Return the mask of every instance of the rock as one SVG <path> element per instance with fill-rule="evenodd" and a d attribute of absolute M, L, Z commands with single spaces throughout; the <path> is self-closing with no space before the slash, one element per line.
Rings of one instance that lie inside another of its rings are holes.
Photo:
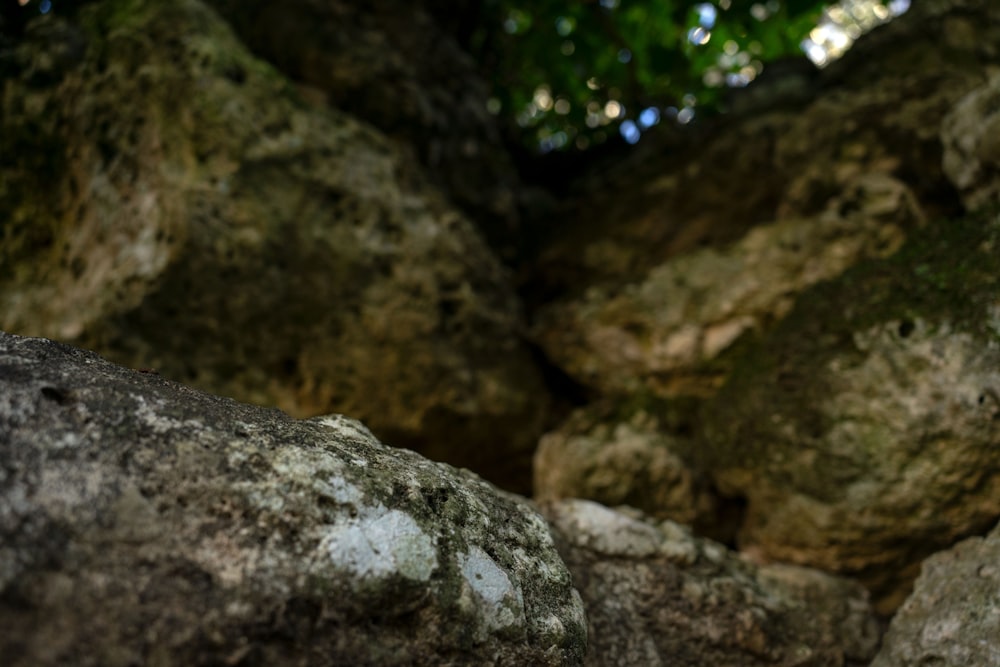
<path fill-rule="evenodd" d="M 958 101 L 942 125 L 941 137 L 944 148 L 943 166 L 950 179 L 963 195 L 963 200 L 967 208 L 973 211 L 1000 203 L 1000 124 L 1000 72 L 994 72 L 987 83 L 969 93 Z"/>
<path fill-rule="evenodd" d="M 861 578 L 875 593 L 880 612 L 891 612 L 907 593 L 921 561 L 929 554 L 990 528 L 1000 514 L 1000 461 L 995 454 L 1000 435 L 1000 347 L 996 343 L 1000 327 L 1000 270 L 996 258 L 1000 229 L 997 219 L 970 217 L 932 225 L 916 233 L 893 259 L 871 262 L 805 294 L 772 333 L 734 362 L 733 375 L 702 413 L 702 434 L 682 457 L 711 476 L 722 494 L 744 498 L 748 503 L 738 545 L 763 559 L 797 563 Z"/>
<path fill-rule="evenodd" d="M 283 73 L 328 104 L 370 124 L 407 146 L 426 168 L 426 175 L 445 190 L 451 200 L 463 208 L 496 249 L 509 259 L 520 242 L 519 198 L 523 195 L 516 168 L 501 138 L 497 117 L 489 113 L 487 102 L 493 92 L 478 62 L 458 42 L 469 39 L 473 24 L 483 20 L 479 3 L 451 1 L 439 7 L 434 0 L 402 3 L 360 3 L 347 0 L 289 0 L 279 4 L 249 3 L 242 0 L 209 0 L 255 54 L 275 64 Z"/>
<path fill-rule="evenodd" d="M 577 197 L 559 217 L 539 254 L 533 287 L 541 305 L 581 297 L 590 286 L 604 291 L 642 283 L 650 272 L 673 258 L 710 248 L 722 251 L 759 225 L 810 218 L 837 207 L 835 200 L 844 198 L 859 179 L 889 177 L 906 186 L 928 219 L 961 214 L 961 204 L 942 166 L 941 124 L 959 99 L 988 80 L 988 68 L 1000 64 L 1000 6 L 978 0 L 924 0 L 900 17 L 860 38 L 842 59 L 821 70 L 819 87 L 809 83 L 804 92 L 816 94 L 787 106 L 743 116 L 699 117 L 681 133 L 664 124 L 646 133 L 625 159 L 597 164 L 576 187 Z M 845 213 L 854 204 L 845 199 Z M 754 97 L 752 83 L 745 93 Z"/>
<path fill-rule="evenodd" d="M 672 427 L 656 416 L 669 410 L 661 406 L 651 405 L 638 408 L 634 414 L 613 414 L 596 406 L 579 410 L 568 418 L 557 430 L 546 434 L 541 440 L 534 461 L 534 497 L 539 503 L 564 498 L 588 499 L 607 506 L 628 505 L 658 519 L 669 519 L 683 524 L 696 525 L 701 534 L 711 533 L 721 517 L 720 509 L 709 489 L 707 477 L 691 469 L 676 453 L 678 435 L 671 434 Z"/>
<path fill-rule="evenodd" d="M 946 551 L 935 554 L 924 562 L 913 593 L 900 608 L 893 619 L 880 651 L 871 667 L 900 667 L 912 665 L 933 665 L 937 667 L 958 667 L 1000 664 L 1000 526 L 986 536 L 967 539 Z"/>
<path fill-rule="evenodd" d="M 582 605 L 541 517 L 523 500 L 499 491 L 475 476 L 380 444 L 360 422 L 334 415 L 298 421 L 283 413 L 201 393 L 150 374 L 119 368 L 91 353 L 48 341 L 0 334 L 0 627 L 0 655 L 7 666 L 84 665 L 396 665 L 433 664 L 580 665 L 587 641 Z"/>
<path fill-rule="evenodd" d="M 808 569 L 790 566 L 755 567 L 712 541 L 695 538 L 679 525 L 669 521 L 658 522 L 617 512 L 588 501 L 566 500 L 543 508 L 552 525 L 557 545 L 572 572 L 587 609 L 590 645 L 586 665 L 653 666 L 757 665 L 818 666 L 867 665 L 876 652 L 879 638 L 878 625 L 863 589 L 857 584 Z"/>
<path fill-rule="evenodd" d="M 530 457 L 542 427 L 549 397 L 529 352 L 522 342 L 523 322 L 510 277 L 470 223 L 424 181 L 420 165 L 378 131 L 340 112 L 312 105 L 272 67 L 250 55 L 219 17 L 197 0 L 165 3 L 91 2 L 72 12 L 54 12 L 33 22 L 2 63 L 8 72 L 0 102 L 0 154 L 7 156 L 0 171 L 0 216 L 6 221 L 0 259 L 0 328 L 20 334 L 43 336 L 86 347 L 131 367 L 156 368 L 162 375 L 212 392 L 283 409 L 298 417 L 342 411 L 364 420 L 384 441 L 479 470 L 514 489 L 530 488 Z"/>
<path fill-rule="evenodd" d="M 868 174 L 854 182 L 849 193 L 835 200 L 829 209 L 815 218 L 788 220 L 756 228 L 724 250 L 707 249 L 670 259 L 651 270 L 642 281 L 623 286 L 613 283 L 589 288 L 582 296 L 547 306 L 537 316 L 536 336 L 550 357 L 576 379 L 605 393 L 647 391 L 667 396 L 686 393 L 710 394 L 720 381 L 720 374 L 705 367 L 747 332 L 758 332 L 787 313 L 798 294 L 817 281 L 830 279 L 864 258 L 889 255 L 899 248 L 906 230 L 923 222 L 923 214 L 905 185 L 885 175 Z"/>

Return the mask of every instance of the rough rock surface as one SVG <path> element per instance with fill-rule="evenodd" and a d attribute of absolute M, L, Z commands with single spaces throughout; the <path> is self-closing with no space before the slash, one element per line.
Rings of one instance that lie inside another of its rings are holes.
<path fill-rule="evenodd" d="M 994 72 L 987 83 L 964 96 L 955 106 L 942 124 L 942 142 L 945 148 L 943 166 L 950 179 L 963 194 L 963 201 L 968 209 L 977 210 L 987 205 L 1000 205 L 1000 72 Z"/>
<path fill-rule="evenodd" d="M 582 604 L 541 517 L 527 503 L 499 491 L 472 475 L 381 444 L 360 423 L 337 415 L 297 421 L 282 413 L 204 394 L 154 376 L 117 367 L 93 354 L 48 341 L 0 334 L 0 628 L 0 652 L 5 666 L 83 665 L 408 665 L 425 664 L 568 665 L 581 663 L 586 641 Z"/>
<path fill-rule="evenodd" d="M 929 226 L 915 235 L 893 259 L 862 265 L 835 282 L 811 290 L 771 334 L 737 360 L 730 380 L 704 409 L 702 436 L 685 457 L 710 473 L 722 493 L 746 498 L 748 505 L 739 545 L 763 558 L 798 563 L 858 576 L 877 593 L 880 608 L 887 612 L 900 603 L 922 559 L 966 536 L 983 533 L 1000 518 L 1000 461 L 996 454 L 1000 433 L 1000 307 L 1000 268 L 995 257 L 1000 238 L 1000 219 L 972 217 Z"/>
<path fill-rule="evenodd" d="M 668 260 L 650 271 L 642 281 L 623 286 L 612 283 L 589 288 L 583 295 L 545 307 L 538 315 L 535 331 L 548 356 L 579 381 L 609 394 L 649 390 L 666 396 L 681 393 L 712 393 L 719 376 L 703 367 L 747 332 L 758 332 L 786 314 L 798 294 L 816 282 L 832 278 L 864 258 L 888 255 L 899 248 L 906 231 L 923 221 L 923 215 L 905 184 L 878 173 L 861 176 L 842 197 L 835 198 L 825 212 L 813 218 L 790 220 L 757 227 L 733 245 L 719 250 L 710 248 Z M 595 243 L 588 251 L 600 252 Z"/>
<path fill-rule="evenodd" d="M 708 362 L 743 333 L 766 328 L 783 315 L 797 294 L 818 280 L 831 278 L 856 261 L 890 251 L 915 220 L 960 215 L 963 207 L 942 163 L 942 122 L 961 98 L 988 81 L 990 67 L 1000 64 L 1000 6 L 991 2 L 920 2 L 901 17 L 863 37 L 842 60 L 805 79 L 808 94 L 744 116 L 729 116 L 682 135 L 649 133 L 625 162 L 600 168 L 579 184 L 579 193 L 538 255 L 533 307 L 536 332 L 548 355 L 576 379 L 601 391 L 632 391 L 645 385 L 660 393 L 712 392 L 727 369 Z M 985 124 L 964 142 L 983 132 L 978 162 L 986 163 L 992 144 Z"/>
<path fill-rule="evenodd" d="M 589 649 L 586 664 L 595 666 L 654 667 L 661 665 L 703 667 L 707 665 L 782 666 L 789 667 L 867 665 L 877 650 L 879 631 L 865 592 L 859 585 L 809 569 L 790 566 L 758 567 L 742 560 L 717 543 L 693 537 L 679 525 L 669 521 L 658 523 L 626 515 L 585 500 L 558 502 L 543 508 L 553 528 L 556 544 L 570 568 L 586 605 L 589 627 Z"/>
<path fill-rule="evenodd" d="M 883 646 L 871 667 L 901 667 L 915 665 L 932 665 L 936 667 L 959 667 L 1000 664 L 1000 526 L 985 537 L 971 538 L 946 551 L 933 555 L 924 562 L 913 593 L 897 612 L 884 639 Z"/>
<path fill-rule="evenodd" d="M 694 525 L 701 531 L 719 527 L 720 509 L 707 486 L 707 476 L 696 473 L 676 452 L 688 448 L 676 446 L 679 437 L 670 433 L 677 428 L 659 417 L 668 410 L 662 406 L 651 405 L 638 408 L 634 413 L 613 415 L 594 406 L 577 411 L 556 430 L 541 438 L 534 462 L 534 497 L 539 503 L 564 498 L 578 498 L 592 500 L 606 506 L 628 505 L 658 519 L 669 519 L 682 524 Z"/>
<path fill-rule="evenodd" d="M 108 0 L 37 18 L 4 58 L 5 81 L 0 102 L 0 213 L 5 225 L 0 257 L 0 327 L 15 333 L 50 337 L 94 349 L 127 366 L 158 369 L 163 375 L 223 395 L 280 407 L 299 417 L 340 411 L 364 420 L 384 441 L 481 470 L 512 487 L 527 489 L 532 448 L 541 432 L 547 394 L 528 352 L 520 342 L 521 316 L 508 275 L 469 223 L 421 179 L 421 167 L 379 132 L 339 112 L 309 104 L 285 78 L 247 52 L 217 15 L 196 0 L 166 3 Z"/>
<path fill-rule="evenodd" d="M 481 11 L 480 3 L 468 0 L 400 2 L 393 0 L 360 3 L 349 0 L 289 0 L 279 3 L 239 0 L 208 0 L 226 19 L 254 53 L 266 58 L 292 79 L 309 87 L 307 93 L 321 96 L 325 102 L 370 124 L 412 148 L 431 179 L 443 186 L 452 200 L 468 211 L 496 248 L 508 257 L 518 242 L 520 186 L 515 168 L 501 140 L 496 117 L 486 110 L 491 90 L 460 41 L 469 39 Z"/>

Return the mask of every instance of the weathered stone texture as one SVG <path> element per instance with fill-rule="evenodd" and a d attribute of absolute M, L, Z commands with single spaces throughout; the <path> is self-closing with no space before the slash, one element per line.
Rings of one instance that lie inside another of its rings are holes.
<path fill-rule="evenodd" d="M 962 214 L 962 205 L 942 161 L 941 124 L 962 97 L 986 83 L 990 66 L 1000 64 L 1000 10 L 991 2 L 916 3 L 911 11 L 861 39 L 844 59 L 805 79 L 809 94 L 744 116 L 727 116 L 685 133 L 649 133 L 626 161 L 601 167 L 579 185 L 579 194 L 538 256 L 536 335 L 548 355 L 579 381 L 604 393 L 648 388 L 662 394 L 711 393 L 728 370 L 711 362 L 741 335 L 766 329 L 783 316 L 796 296 L 814 282 L 832 278 L 856 262 L 893 251 L 902 236 L 923 221 Z M 986 124 L 961 141 L 983 134 L 978 151 L 992 151 Z"/>
<path fill-rule="evenodd" d="M 706 665 L 779 666 L 866 666 L 877 650 L 879 631 L 865 592 L 859 585 L 809 569 L 786 566 L 756 567 L 716 543 L 692 537 L 684 528 L 668 520 L 660 523 L 618 512 L 587 501 L 574 500 L 555 503 L 543 508 L 552 525 L 558 548 L 569 566 L 587 608 L 590 647 L 586 664 L 654 667 L 660 665 L 702 667 Z"/>
<path fill-rule="evenodd" d="M 477 3 L 451 1 L 438 8 L 433 1 L 378 0 L 370 3 L 339 0 L 288 0 L 279 3 L 254 0 L 208 0 L 224 17 L 254 53 L 270 61 L 291 79 L 305 85 L 327 103 L 367 122 L 411 149 L 426 170 L 427 177 L 443 187 L 453 202 L 461 206 L 504 256 L 510 260 L 519 243 L 521 183 L 499 132 L 497 118 L 486 110 L 491 89 L 473 58 L 458 41 L 469 38 L 474 26 L 463 29 L 447 24 L 479 21 Z"/>
<path fill-rule="evenodd" d="M 711 393 L 719 381 L 719 373 L 707 372 L 704 367 L 745 334 L 759 332 L 786 314 L 798 294 L 816 282 L 832 278 L 861 259 L 889 255 L 900 246 L 906 230 L 923 222 L 923 214 L 906 185 L 876 172 L 860 178 L 820 216 L 759 226 L 725 249 L 707 249 L 670 259 L 651 270 L 643 280 L 626 286 L 614 285 L 594 286 L 575 299 L 546 306 L 538 315 L 537 337 L 552 359 L 579 381 L 607 393 L 651 391 L 667 396 L 682 393 Z"/>
<path fill-rule="evenodd" d="M 0 627 L 0 653 L 6 666 L 83 665 L 422 665 L 426 664 L 569 665 L 581 663 L 586 640 L 582 605 L 541 517 L 524 501 L 500 492 L 471 474 L 380 444 L 361 423 L 336 415 L 297 421 L 280 412 L 210 396 L 165 380 L 112 365 L 93 354 L 48 341 L 0 334 Z"/>
<path fill-rule="evenodd" d="M 519 337 L 523 324 L 509 276 L 469 222 L 423 181 L 420 166 L 379 132 L 339 112 L 309 105 L 286 79 L 248 53 L 219 17 L 197 0 L 168 3 L 111 0 L 84 5 L 74 16 L 57 14 L 36 20 L 8 57 L 0 120 L 0 215 L 6 220 L 0 260 L 0 325 L 8 331 L 55 338 L 96 349 L 124 365 L 156 368 L 164 375 L 221 394 L 280 407 L 297 416 L 341 411 L 363 419 L 386 441 L 481 470 L 512 487 L 527 490 L 531 455 L 548 401 L 541 379 Z"/>
<path fill-rule="evenodd" d="M 708 488 L 708 477 L 692 469 L 676 452 L 687 448 L 678 446 L 678 436 L 669 435 L 669 427 L 645 409 L 639 409 L 634 414 L 615 416 L 593 407 L 577 411 L 556 430 L 547 434 L 541 439 L 534 461 L 534 497 L 541 502 L 565 498 L 584 498 L 609 506 L 628 505 L 659 519 L 667 519 L 705 529 L 718 526 L 721 519 L 719 508 Z"/>
<path fill-rule="evenodd" d="M 982 532 L 1000 517 L 1000 464 L 995 453 L 1000 437 L 1000 344 L 1000 312 L 996 305 L 1000 272 L 996 266 L 997 220 L 969 218 L 920 231 L 893 260 L 871 263 L 807 294 L 774 332 L 737 361 L 732 378 L 705 408 L 703 438 L 688 456 L 709 472 L 723 493 L 745 497 L 749 502 L 739 544 L 765 558 L 795 562 L 858 576 L 877 592 L 882 610 L 891 610 L 902 600 L 922 558 L 966 536 Z"/>
<path fill-rule="evenodd" d="M 964 96 L 955 106 L 946 118 L 941 130 L 944 153 L 944 168 L 949 177 L 963 195 L 963 201 L 969 210 L 978 210 L 988 205 L 1000 206 L 1000 72 L 994 72 L 987 83 Z"/>
<path fill-rule="evenodd" d="M 1000 664 L 1000 528 L 995 528 L 988 536 L 971 538 L 925 560 L 913 593 L 895 615 L 872 667 L 901 667 L 915 665 L 932 665 L 936 667 L 959 667 Z"/>

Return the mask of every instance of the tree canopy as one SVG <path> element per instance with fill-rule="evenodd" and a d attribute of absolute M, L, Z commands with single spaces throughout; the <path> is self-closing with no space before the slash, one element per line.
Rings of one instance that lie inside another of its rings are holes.
<path fill-rule="evenodd" d="M 660 122 L 663 116 L 682 124 L 691 121 L 697 109 L 712 113 L 722 110 L 725 89 L 744 86 L 759 76 L 768 62 L 801 54 L 816 27 L 827 3 L 820 0 L 596 0 L 525 2 L 521 0 L 490 0 L 487 15 L 472 39 L 471 50 L 495 74 L 491 111 L 513 118 L 528 144 L 535 144 L 543 152 L 574 147 L 582 150 L 619 132 L 630 143 L 637 141 L 642 131 Z M 851 22 L 850 38 L 905 9 L 899 0 L 886 5 L 877 0 L 847 0 L 841 23 Z"/>

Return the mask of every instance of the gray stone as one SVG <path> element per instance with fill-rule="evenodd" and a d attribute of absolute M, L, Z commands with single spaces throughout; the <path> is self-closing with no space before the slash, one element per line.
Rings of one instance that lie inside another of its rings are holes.
<path fill-rule="evenodd" d="M 731 665 L 821 666 L 867 665 L 876 652 L 879 636 L 878 626 L 865 592 L 859 585 L 810 569 L 791 566 L 756 567 L 717 543 L 693 537 L 687 530 L 672 521 L 655 522 L 632 511 L 627 514 L 588 501 L 568 499 L 542 507 L 553 528 L 557 546 L 569 566 L 587 609 L 590 645 L 586 665 L 631 667 Z"/>
<path fill-rule="evenodd" d="M 150 374 L 115 366 L 94 354 L 49 341 L 0 334 L 0 628 L 0 655 L 7 666 L 80 665 L 413 665 L 417 664 L 568 665 L 581 663 L 587 639 L 582 605 L 542 519 L 524 500 L 499 491 L 472 474 L 379 443 L 361 423 L 336 414 L 299 421 L 283 413 L 201 393 Z"/>
<path fill-rule="evenodd" d="M 913 592 L 895 615 L 872 667 L 896 667 L 913 666 L 956 667 L 1000 665 L 1000 526 L 984 537 L 970 538 L 925 560 Z"/>

